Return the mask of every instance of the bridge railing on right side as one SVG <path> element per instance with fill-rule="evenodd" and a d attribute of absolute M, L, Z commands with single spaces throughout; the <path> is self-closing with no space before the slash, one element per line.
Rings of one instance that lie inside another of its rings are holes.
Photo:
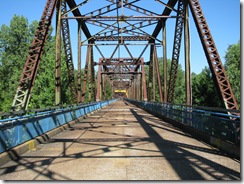
<path fill-rule="evenodd" d="M 129 99 L 125 100 L 129 102 L 152 113 L 156 115 L 162 116 L 174 121 L 195 129 L 198 131 L 203 132 L 211 136 L 216 137 L 224 141 L 233 143 L 238 146 L 240 146 L 240 116 L 236 115 L 232 115 L 235 113 L 240 115 L 240 111 L 232 110 L 230 111 L 225 109 L 215 108 L 202 107 L 181 105 L 175 105 L 164 103 L 151 102 L 141 101 L 137 101 Z"/>

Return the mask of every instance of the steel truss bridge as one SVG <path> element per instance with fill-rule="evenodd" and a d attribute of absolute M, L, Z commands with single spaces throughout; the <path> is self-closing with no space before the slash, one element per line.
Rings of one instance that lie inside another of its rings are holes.
<path fill-rule="evenodd" d="M 126 144 L 117 145 L 103 147 L 100 151 L 108 153 L 110 149 L 128 149 L 144 150 L 135 146 L 139 142 L 154 142 L 159 151 L 167 158 L 172 156 L 157 142 L 161 141 L 165 146 L 174 145 L 174 154 L 183 152 L 208 165 L 210 169 L 211 163 L 207 158 L 202 159 L 194 153 L 185 152 L 182 147 L 198 150 L 204 150 L 209 153 L 214 153 L 207 148 L 185 145 L 184 142 L 178 143 L 164 140 L 156 128 L 168 130 L 171 134 L 179 131 L 177 129 L 171 129 L 171 125 L 160 122 L 139 109 L 143 109 L 183 129 L 188 133 L 193 134 L 237 157 L 240 146 L 240 112 L 223 64 L 221 60 L 213 38 L 200 4 L 199 0 L 147 0 L 147 3 L 152 3 L 163 8 L 161 12 L 157 12 L 145 6 L 138 0 L 105 0 L 101 1 L 85 0 L 47 0 L 23 69 L 12 105 L 14 111 L 0 115 L 0 156 L 4 158 L 0 160 L 0 166 L 4 159 L 15 158 L 22 152 L 10 149 L 32 139 L 39 143 L 50 138 L 48 132 L 62 125 L 67 131 L 66 123 L 73 121 L 78 122 L 78 127 L 71 129 L 77 131 L 85 130 L 77 139 L 78 143 L 91 144 L 94 139 L 79 139 L 86 131 L 95 132 L 94 127 L 91 123 L 92 119 L 82 124 L 76 119 L 93 111 L 113 103 L 111 110 L 108 106 L 106 112 L 100 114 L 97 123 L 102 125 L 95 128 L 101 128 L 97 133 L 107 133 L 108 138 L 98 138 L 96 142 L 114 142 L 115 138 L 108 139 L 110 135 L 123 136 L 115 131 L 123 127 L 123 131 L 133 131 L 133 126 L 127 126 L 136 122 L 137 129 L 134 137 L 128 133 L 126 139 L 117 138 Z M 192 103 L 190 55 L 190 34 L 189 19 L 192 16 L 218 93 L 226 109 L 217 109 L 193 107 Z M 36 110 L 27 109 L 38 70 L 41 61 L 49 31 L 55 12 L 56 14 L 56 55 L 54 76 L 56 80 L 55 87 L 55 101 L 56 107 Z M 181 52 L 184 52 L 185 72 L 185 105 L 174 105 L 174 98 L 179 61 Z M 62 44 L 66 58 L 67 72 L 73 105 L 62 107 L 61 90 L 61 62 Z M 77 22 L 77 63 L 78 75 L 76 80 L 74 69 L 74 58 L 72 54 L 71 31 L 70 21 Z M 167 75 L 167 34 L 174 34 L 173 41 L 170 75 Z M 186 166 L 195 173 L 192 164 L 216 179 L 220 179 L 202 166 L 183 157 L 184 164 L 179 167 Z M 168 161 L 181 179 L 189 179 L 190 175 L 186 175 L 169 159 Z M 240 179 L 237 169 L 233 171 L 221 166 L 229 174 L 225 175 L 228 179 Z M 158 48 L 162 48 L 163 71 L 159 69 Z M 108 117 L 117 123 L 113 123 L 107 132 L 102 128 L 107 122 Z M 111 87 L 113 99 L 107 100 L 106 87 Z M 174 30 L 165 29 L 169 20 L 175 22 Z M 11 167 L 6 167 L 0 174 L 8 174 Z M 28 142 L 25 146 L 32 149 L 34 142 Z M 100 7 L 90 11 L 87 7 L 96 7 L 98 2 Z M 187 136 L 183 133 L 176 133 L 180 141 L 182 135 Z M 34 170 L 39 176 L 45 173 Z M 50 179 L 55 179 L 54 174 L 48 175 Z M 138 138 L 139 135 L 144 135 L 140 130 L 148 135 Z M 84 73 L 81 72 L 81 65 L 84 65 Z M 149 55 L 149 60 L 145 59 L 147 51 Z M 196 172 L 196 179 L 202 178 Z M 135 53 L 131 46 L 138 48 Z M 158 94 L 160 101 L 155 103 Z M 83 128 L 87 123 L 92 126 Z M 231 166 L 237 164 L 230 161 Z M 18 165 L 24 165 L 21 160 Z M 63 148 L 67 145 L 64 140 Z M 36 140 L 35 136 L 42 136 Z M 114 120 L 113 116 L 120 117 Z M 65 147 L 64 156 L 67 156 Z M 75 158 L 79 155 L 70 155 Z M 214 169 L 220 168 L 218 164 Z M 109 132 L 115 127 L 114 132 Z M 80 157 L 91 158 L 83 155 Z M 163 80 L 159 77 L 163 74 Z M 84 48 L 86 53 L 81 52 Z M 130 116 L 134 118 L 131 122 Z M 131 157 L 127 155 L 126 159 Z"/>
<path fill-rule="evenodd" d="M 90 11 L 85 11 L 86 5 L 94 2 L 87 0 L 82 2 L 59 0 L 47 0 L 43 13 L 28 55 L 12 105 L 14 110 L 27 109 L 29 101 L 34 84 L 43 51 L 55 10 L 56 10 L 56 69 L 55 73 L 56 85 L 56 105 L 60 105 L 61 101 L 60 89 L 62 85 L 60 84 L 61 74 L 60 70 L 61 54 L 61 45 L 63 41 L 65 51 L 69 82 L 73 103 L 79 103 L 84 102 L 86 96 L 88 101 L 98 101 L 106 98 L 104 86 L 108 83 L 112 88 L 113 93 L 119 90 L 123 90 L 127 91 L 128 97 L 139 100 L 151 101 L 155 101 L 156 92 L 160 97 L 160 102 L 174 103 L 174 96 L 181 45 L 183 45 L 185 58 L 185 79 L 186 105 L 192 105 L 190 58 L 190 47 L 189 14 L 193 17 L 203 49 L 217 89 L 223 103 L 228 110 L 234 109 L 238 109 L 237 103 L 227 76 L 206 20 L 198 0 L 168 0 L 166 3 L 160 0 L 156 0 L 157 5 L 162 7 L 162 12 L 158 13 L 141 6 L 139 0 L 130 1 L 128 0 L 107 0 L 102 3 L 100 8 Z M 78 42 L 78 81 L 75 80 L 69 22 L 70 19 L 76 19 L 78 26 L 77 38 Z M 168 19 L 175 19 L 175 25 L 173 46 L 171 64 L 170 76 L 167 76 L 167 42 L 166 23 Z M 164 68 L 162 72 L 159 69 L 159 64 L 156 46 L 162 47 Z M 130 45 L 139 45 L 143 46 L 142 52 L 138 48 L 139 56 L 135 58 L 135 54 L 131 52 Z M 81 61 L 81 48 L 86 47 L 86 61 Z M 100 48 L 105 46 L 107 48 L 114 49 L 110 56 Z M 100 55 L 100 60 L 94 61 L 94 49 L 96 49 Z M 150 52 L 149 61 L 145 63 L 144 55 L 147 50 Z M 84 76 L 81 76 L 81 62 L 85 63 L 85 69 Z M 124 57 L 120 51 L 123 48 L 129 57 Z M 148 73 L 145 72 L 145 65 L 149 65 L 149 69 Z M 160 81 L 160 73 L 163 73 L 164 81 Z M 98 66 L 98 73 L 95 77 L 95 66 Z M 132 15 L 127 15 L 127 11 L 135 13 Z M 162 39 L 158 39 L 160 32 L 162 33 Z M 169 84 L 166 83 L 169 77 Z M 146 76 L 148 76 L 148 81 L 146 81 Z M 158 91 L 155 90 L 158 85 Z M 81 38 L 83 34 L 85 37 Z M 125 94 L 120 92 L 121 95 Z"/>

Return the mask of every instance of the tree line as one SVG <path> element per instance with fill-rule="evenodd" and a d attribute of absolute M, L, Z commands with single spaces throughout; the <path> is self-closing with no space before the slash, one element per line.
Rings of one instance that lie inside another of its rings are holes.
<path fill-rule="evenodd" d="M 28 19 L 22 16 L 14 15 L 9 26 L 3 24 L 0 28 L 0 107 L 0 111 L 6 112 L 11 110 L 12 103 L 19 81 L 20 76 L 29 51 L 29 48 L 33 39 L 38 22 L 34 21 L 29 24 Z M 52 36 L 53 29 L 51 28 L 48 39 L 47 39 L 43 56 L 37 75 L 28 108 L 43 108 L 49 106 L 54 106 L 55 98 L 55 78 L 54 74 L 55 68 L 55 36 Z M 192 73 L 192 83 L 193 105 L 202 106 L 221 107 L 221 102 L 217 94 L 212 78 L 210 70 L 206 67 L 198 74 Z M 225 57 L 225 67 L 231 84 L 238 103 L 240 106 L 240 41 L 236 44 L 229 45 Z M 62 75 L 61 82 L 62 86 L 61 91 L 62 104 L 71 104 L 71 98 L 68 83 L 67 68 L 66 68 L 64 52 L 62 52 L 62 64 L 61 69 Z M 175 92 L 175 104 L 185 104 L 184 75 L 184 71 L 181 66 L 179 66 Z M 159 58 L 159 65 L 161 73 L 161 82 L 163 82 L 163 63 Z M 170 68 L 170 60 L 168 60 L 168 75 Z M 111 96 L 111 92 L 108 89 L 107 94 Z M 157 100 L 159 100 L 159 96 L 157 95 Z M 75 71 L 76 76 L 77 78 L 77 71 Z"/>

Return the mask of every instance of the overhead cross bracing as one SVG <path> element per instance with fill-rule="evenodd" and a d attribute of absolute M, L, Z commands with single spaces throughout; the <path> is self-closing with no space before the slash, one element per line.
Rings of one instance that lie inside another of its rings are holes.
<path fill-rule="evenodd" d="M 189 33 L 186 32 L 189 28 L 188 16 L 192 16 L 194 20 L 206 56 L 207 62 L 212 73 L 218 92 L 222 99 L 223 103 L 227 109 L 239 109 L 234 95 L 218 53 L 202 10 L 198 0 L 150 0 L 145 1 L 141 0 L 105 0 L 101 1 L 89 0 L 82 1 L 80 0 L 48 0 L 39 24 L 46 22 L 45 26 L 38 26 L 32 48 L 27 59 L 13 103 L 13 108 L 17 110 L 27 108 L 33 86 L 45 43 L 45 38 L 38 33 L 46 34 L 49 28 L 53 13 L 56 9 L 56 70 L 55 75 L 56 81 L 56 105 L 61 104 L 60 87 L 60 67 L 61 41 L 63 39 L 67 63 L 70 86 L 73 102 L 76 103 L 106 99 L 105 92 L 105 85 L 112 88 L 113 93 L 117 90 L 127 90 L 127 95 L 138 100 L 142 100 L 155 101 L 156 94 L 159 94 L 161 102 L 165 102 L 174 103 L 174 92 L 180 53 L 184 53 L 186 66 L 185 70 L 187 74 L 186 79 L 186 103 L 190 106 L 192 97 L 191 92 L 190 59 L 189 55 L 190 47 L 190 40 Z M 70 39 L 69 26 L 69 21 L 77 21 L 78 29 L 77 33 L 78 51 L 78 81 L 75 82 L 72 52 Z M 168 33 L 174 35 L 173 49 L 171 58 L 172 62 L 170 76 L 165 72 L 167 67 L 167 37 Z M 164 71 L 159 71 L 158 53 L 163 54 L 162 59 L 164 63 Z M 175 21 L 175 28 L 169 32 L 166 26 L 168 21 Z M 85 65 L 85 70 L 83 76 L 81 76 L 81 65 Z M 164 83 L 160 77 L 160 73 L 164 74 Z M 99 67 L 97 72 L 101 75 L 95 76 L 96 72 L 95 67 Z M 81 52 L 81 48 L 86 48 L 86 53 Z M 184 46 L 184 52 L 180 50 Z M 148 2 L 152 6 L 147 6 Z M 85 60 L 82 60 L 83 56 L 85 56 Z M 149 70 L 144 70 L 146 66 Z M 168 84 L 166 79 L 170 79 Z"/>

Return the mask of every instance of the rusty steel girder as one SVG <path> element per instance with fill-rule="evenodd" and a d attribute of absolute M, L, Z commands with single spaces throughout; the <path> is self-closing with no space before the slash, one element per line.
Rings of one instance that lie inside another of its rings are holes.
<path fill-rule="evenodd" d="M 107 24 L 103 22 L 97 21 L 93 21 L 89 22 L 89 21 L 86 23 L 94 25 L 100 27 L 107 28 L 111 31 L 108 31 L 96 34 L 94 37 L 106 37 L 110 36 L 112 37 L 122 33 L 125 33 L 129 35 L 136 36 L 147 36 L 139 32 L 135 31 L 134 30 L 138 29 L 135 27 L 142 28 L 147 27 L 153 25 L 157 23 L 158 22 L 153 22 L 149 20 L 150 21 L 145 21 L 137 22 L 134 24 L 126 26 L 120 27 L 118 32 L 117 30 L 118 28 L 116 26 Z"/>
<path fill-rule="evenodd" d="M 148 86 L 147 90 L 148 98 L 149 101 L 154 101 L 155 99 L 155 97 L 153 93 L 154 93 L 154 89 L 155 83 L 154 84 L 155 74 L 154 76 L 155 65 L 153 57 L 154 49 L 155 49 L 154 45 L 151 45 L 150 52 L 150 58 L 148 78 Z"/>
<path fill-rule="evenodd" d="M 178 70 L 178 66 L 180 53 L 181 44 L 183 28 L 184 26 L 184 20 L 185 6 L 183 2 L 183 0 L 179 0 L 178 3 L 178 14 L 177 12 L 178 17 L 176 20 L 175 33 L 174 38 L 174 42 L 172 58 L 171 63 L 170 78 L 169 82 L 168 95 L 168 103 L 174 103 L 174 95 L 176 82 Z"/>
<path fill-rule="evenodd" d="M 128 0 L 123 0 L 123 8 L 124 7 L 133 11 L 146 15 L 150 16 L 155 15 L 160 15 L 156 13 L 140 7 L 135 5 L 134 4 L 134 3 L 139 1 L 139 0 L 131 2 L 132 3 L 128 3 Z M 108 0 L 106 1 L 114 3 L 114 0 Z M 121 7 L 122 5 L 120 4 L 122 3 L 116 2 L 119 3 L 119 7 Z"/>
<path fill-rule="evenodd" d="M 95 67 L 94 59 L 94 55 L 93 48 L 91 45 L 91 50 L 89 51 L 91 51 L 89 63 L 89 74 L 90 72 L 89 79 L 89 93 L 90 95 L 89 100 L 92 101 L 96 101 L 96 92 L 95 77 L 95 72 L 94 65 Z"/>
<path fill-rule="evenodd" d="M 39 66 L 41 58 L 43 53 L 46 40 L 48 36 L 48 33 L 51 22 L 55 8 L 56 8 L 57 0 L 47 0 L 45 7 L 38 26 L 31 46 L 29 52 L 23 71 L 21 75 L 20 80 L 12 105 L 12 109 L 15 110 L 22 110 L 20 109 L 26 110 L 28 105 L 31 93 L 34 83 Z"/>
<path fill-rule="evenodd" d="M 224 67 L 222 63 L 218 52 L 213 38 L 212 36 L 206 20 L 198 0 L 189 0 L 189 3 L 192 14 L 200 37 L 209 66 L 216 86 L 226 108 L 227 109 L 239 109 L 233 92 Z"/>
<path fill-rule="evenodd" d="M 86 87 L 89 75 L 89 62 L 91 55 L 90 57 L 91 50 L 91 46 L 88 46 L 87 48 L 86 61 L 84 70 L 83 83 L 82 89 L 81 102 L 84 102 L 85 100 L 86 91 Z"/>
<path fill-rule="evenodd" d="M 104 14 L 108 13 L 112 11 L 117 10 L 118 7 L 121 7 L 119 6 L 117 6 L 117 2 L 114 2 L 114 0 L 109 1 L 111 0 L 107 1 L 112 3 L 113 4 L 106 6 L 105 6 L 96 10 L 92 11 L 83 15 L 88 16 L 86 15 L 95 16 L 100 16 Z M 125 7 L 137 2 L 141 0 L 135 0 L 131 2 L 130 3 L 126 2 L 124 4 Z M 113 7 L 114 6 L 116 7 Z"/>
<path fill-rule="evenodd" d="M 69 88 L 70 86 L 71 98 L 73 103 L 76 103 L 78 99 L 77 96 L 77 91 L 74 74 L 74 68 L 72 54 L 71 42 L 70 37 L 69 24 L 67 19 L 63 19 L 61 20 L 62 24 L 62 33 L 64 45 L 64 49 L 66 58 L 66 64 L 68 72 Z M 64 13 L 68 10 L 66 10 L 66 4 L 65 0 L 62 0 L 61 5 L 61 10 L 62 14 L 66 14 Z"/>
<path fill-rule="evenodd" d="M 117 36 L 106 36 L 100 37 L 102 36 L 98 36 L 94 38 L 97 41 L 120 41 L 118 42 L 123 43 L 125 41 L 149 41 L 150 39 L 150 37 L 148 36 L 125 36 L 121 37 Z"/>

